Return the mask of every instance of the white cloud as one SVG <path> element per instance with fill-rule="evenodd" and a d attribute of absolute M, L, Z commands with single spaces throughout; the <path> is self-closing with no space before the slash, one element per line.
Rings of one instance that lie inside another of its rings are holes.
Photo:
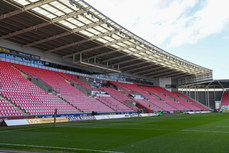
<path fill-rule="evenodd" d="M 184 19 L 184 20 L 189 18 L 189 20 L 192 20 L 192 24 L 187 27 L 183 26 L 178 30 L 177 31 L 176 35 L 171 39 L 171 46 L 179 46 L 183 44 L 190 43 L 194 43 L 201 39 L 202 39 L 210 35 L 220 33 L 228 22 L 229 20 L 229 15 L 227 12 L 228 8 L 226 7 L 229 5 L 229 1 L 222 2 L 214 0 L 208 0 L 208 1 L 205 7 L 200 10 L 199 10 L 194 14 L 191 16 Z"/>
<path fill-rule="evenodd" d="M 229 1 L 227 0 L 205 0 L 207 1 L 199 0 L 175 0 L 171 1 L 163 0 L 143 0 L 139 1 L 127 0 L 85 0 L 90 4 L 121 25 L 145 39 L 157 45 L 161 46 L 161 44 L 166 43 L 170 47 L 177 47 L 186 44 L 190 44 L 195 43 L 200 40 L 210 35 L 220 33 L 224 29 L 226 24 L 229 23 L 229 15 L 228 11 Z"/>

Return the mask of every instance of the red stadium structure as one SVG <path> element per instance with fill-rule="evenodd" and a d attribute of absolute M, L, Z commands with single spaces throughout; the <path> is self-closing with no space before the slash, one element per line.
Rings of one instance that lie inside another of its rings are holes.
<path fill-rule="evenodd" d="M 174 113 L 182 111 L 207 111 L 211 110 L 210 105 L 204 103 L 188 94 L 186 89 L 192 85 L 212 81 L 212 70 L 200 66 L 180 58 L 165 51 L 150 43 L 129 31 L 100 12 L 82 0 L 1 0 L 0 6 L 0 51 L 0 118 L 15 118 L 32 117 L 40 115 L 52 115 L 57 108 L 59 114 L 86 114 L 135 113 L 141 110 L 147 113 L 159 112 L 170 113 Z M 177 89 L 182 87 L 182 91 Z"/>

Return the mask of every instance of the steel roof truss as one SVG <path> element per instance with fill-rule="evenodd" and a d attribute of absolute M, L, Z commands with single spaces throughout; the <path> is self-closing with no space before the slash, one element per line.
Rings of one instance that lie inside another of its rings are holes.
<path fill-rule="evenodd" d="M 112 64 L 109 65 L 111 66 L 118 65 L 126 63 L 133 61 L 140 60 L 138 59 L 134 59 L 136 58 L 132 59 L 131 59 L 120 62 Z"/>
<path fill-rule="evenodd" d="M 57 17 L 53 19 L 48 22 L 44 22 L 40 24 L 29 27 L 21 30 L 10 33 L 6 35 L 1 36 L 0 39 L 6 39 L 20 34 L 28 32 L 32 30 L 38 29 L 49 25 L 57 22 L 68 18 L 74 16 L 78 14 L 80 14 L 84 11 L 81 10 L 77 12 L 72 12 L 68 14 L 58 17 Z"/>
<path fill-rule="evenodd" d="M 164 74 L 169 73 L 171 73 L 171 71 L 175 72 L 173 70 L 169 69 L 165 68 L 167 69 L 163 69 L 155 72 L 153 72 L 142 76 L 146 76 L 153 75 L 155 76 L 159 74 L 158 73 L 162 74 L 162 72 L 164 72 L 166 73 Z M 165 72 L 165 71 L 166 71 L 167 72 Z M 169 71 L 170 72 L 168 72 L 168 71 Z"/>
<path fill-rule="evenodd" d="M 159 69 L 164 69 L 166 67 L 155 67 L 157 68 L 148 69 L 141 71 L 140 71 L 136 73 L 133 74 L 142 74 L 142 73 L 146 74 L 153 73 L 151 72 Z"/>
<path fill-rule="evenodd" d="M 191 76 L 190 74 L 174 74 L 170 76 L 175 79 L 178 78 L 184 77 Z"/>
<path fill-rule="evenodd" d="M 167 74 L 156 75 L 152 75 L 156 78 L 159 78 L 164 77 L 162 78 L 172 77 L 174 74 L 175 73 L 174 72 L 171 72 Z M 181 72 L 178 72 L 176 73 L 175 74 L 177 75 L 182 76 L 180 75 L 184 76 L 182 75 L 188 75 Z"/>
<path fill-rule="evenodd" d="M 103 53 L 97 55 L 87 58 L 87 60 L 88 60 L 99 57 L 112 54 L 116 52 L 119 52 L 126 49 L 131 48 L 137 45 L 132 45 L 128 46 L 119 48 L 118 49 Z M 108 62 L 106 61 L 101 61 L 104 62 Z"/>
<path fill-rule="evenodd" d="M 92 48 L 87 49 L 82 51 L 77 52 L 67 55 L 63 56 L 63 58 L 72 57 L 70 56 L 76 55 L 82 53 L 88 52 L 93 50 L 98 49 L 105 47 L 109 47 L 111 45 L 115 43 L 119 43 L 120 42 L 125 41 L 129 38 L 124 38 L 117 40 L 107 43 L 103 45 Z"/>
<path fill-rule="evenodd" d="M 146 61 L 141 61 L 141 62 L 130 65 L 126 65 L 121 67 L 122 71 L 124 69 L 127 69 L 140 64 L 142 63 L 146 63 Z M 130 71 L 128 70 L 126 71 L 124 72 L 126 72 Z M 147 66 L 149 66 L 148 64 Z"/>
<path fill-rule="evenodd" d="M 83 40 L 76 42 L 75 42 L 62 46 L 49 50 L 45 51 L 46 53 L 50 53 L 55 51 L 67 48 L 77 45 L 87 42 L 94 40 L 100 37 L 102 37 L 106 35 L 108 35 L 113 32 L 105 32 L 107 33 L 103 33 L 96 36 L 94 36 L 88 39 Z M 78 28 L 75 30 L 73 30 L 74 32 L 79 31 L 83 28 Z M 100 23 L 98 23 L 94 23 L 93 25 L 95 26 L 98 26 L 96 25 Z M 92 24 L 90 25 L 91 26 L 92 26 Z"/>
<path fill-rule="evenodd" d="M 156 73 L 154 72 L 143 76 L 147 76 L 152 75 L 156 77 L 161 75 L 172 74 L 170 73 L 175 73 L 174 70 L 169 69 L 166 69 L 158 71 Z M 181 73 L 183 73 L 182 71 Z"/>
<path fill-rule="evenodd" d="M 17 15 L 21 13 L 25 12 L 32 9 L 36 7 L 39 7 L 40 6 L 51 2 L 55 0 L 42 0 L 37 2 L 36 2 L 28 5 L 24 7 L 14 11 L 4 14 L 0 16 L 0 20 L 8 18 L 12 16 Z M 12 3 L 8 0 L 3 0 L 3 1 L 11 4 Z"/>

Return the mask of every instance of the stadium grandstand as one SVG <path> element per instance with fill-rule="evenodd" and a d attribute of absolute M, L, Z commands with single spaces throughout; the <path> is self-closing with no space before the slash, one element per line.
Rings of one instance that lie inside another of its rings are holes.
<path fill-rule="evenodd" d="M 228 111 L 229 99 L 228 100 L 229 86 L 229 80 L 214 80 L 210 81 L 205 81 L 197 83 L 192 83 L 180 86 L 179 87 L 179 92 L 188 96 L 189 97 L 190 97 L 196 101 L 198 101 L 213 109 L 217 109 L 216 110 L 220 109 L 224 111 Z"/>
<path fill-rule="evenodd" d="M 171 113 L 182 111 L 209 111 L 216 105 L 210 105 L 211 101 L 217 101 L 208 99 L 206 104 L 206 95 L 203 101 L 197 95 L 198 90 L 191 92 L 190 88 L 195 89 L 203 84 L 206 88 L 210 84 L 216 84 L 212 79 L 212 70 L 200 66 L 180 58 L 165 51 L 129 31 L 94 8 L 83 0 L 1 0 L 0 5 L 0 104 L 0 117 L 4 118 L 9 117 L 21 117 L 53 114 L 56 108 L 59 114 L 103 114 L 118 113 L 122 114 L 135 113 L 141 111 L 148 113 L 164 112 Z M 228 99 L 228 94 L 224 94 L 223 99 Z M 222 87 L 220 81 L 216 81 Z"/>

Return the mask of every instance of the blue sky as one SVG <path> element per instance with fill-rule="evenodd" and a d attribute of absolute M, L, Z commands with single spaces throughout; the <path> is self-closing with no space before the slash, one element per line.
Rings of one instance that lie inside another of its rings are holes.
<path fill-rule="evenodd" d="M 228 10 L 229 0 L 84 0 L 113 20 L 132 32 L 159 47 L 175 55 L 199 65 L 213 70 L 213 79 L 229 79 L 229 8 Z"/>

